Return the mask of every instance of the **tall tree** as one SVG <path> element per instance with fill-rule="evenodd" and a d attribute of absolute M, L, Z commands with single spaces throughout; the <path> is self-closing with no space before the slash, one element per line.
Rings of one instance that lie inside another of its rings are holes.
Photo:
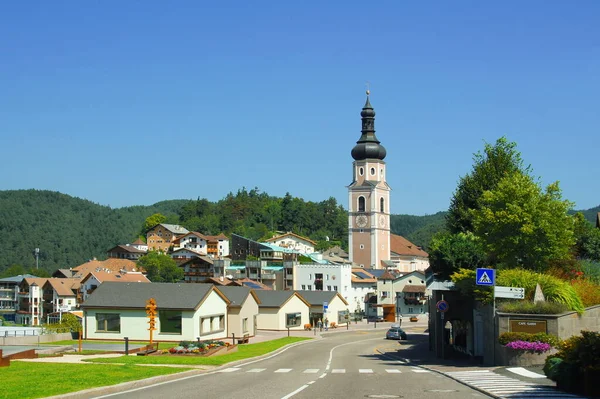
<path fill-rule="evenodd" d="M 156 213 L 146 218 L 144 223 L 143 230 L 144 233 L 153 227 L 159 224 L 164 223 L 167 219 L 167 217 L 159 213 Z"/>
<path fill-rule="evenodd" d="M 153 282 L 176 282 L 182 280 L 184 276 L 183 270 L 177 266 L 176 262 L 169 256 L 158 251 L 151 251 L 140 258 L 137 264 L 146 271 L 146 275 L 149 280 Z"/>
<path fill-rule="evenodd" d="M 432 269 L 439 279 L 449 279 L 452 274 L 462 269 L 474 269 L 485 266 L 486 255 L 481 242 L 473 233 L 460 233 L 452 234 L 448 232 L 439 232 L 433 236 L 429 249 L 429 258 Z"/>
<path fill-rule="evenodd" d="M 545 191 L 528 175 L 519 172 L 515 172 L 502 178 L 495 189 L 483 193 L 478 208 L 472 211 L 475 233 L 482 241 L 491 263 L 507 267 L 522 267 L 540 272 L 546 269 L 551 261 L 568 259 L 571 255 L 571 248 L 575 242 L 573 218 L 567 213 L 572 206 L 571 202 L 562 199 L 560 190 L 557 182 L 549 185 Z"/>
<path fill-rule="evenodd" d="M 495 189 L 499 181 L 506 176 L 516 172 L 529 175 L 530 167 L 524 167 L 520 152 L 516 151 L 516 143 L 507 141 L 506 137 L 500 137 L 494 145 L 485 142 L 484 151 L 474 154 L 474 164 L 471 172 L 460 179 L 458 186 L 452 198 L 446 221 L 447 228 L 452 233 L 473 231 L 473 223 L 471 210 L 479 210 L 479 200 L 484 191 Z"/>

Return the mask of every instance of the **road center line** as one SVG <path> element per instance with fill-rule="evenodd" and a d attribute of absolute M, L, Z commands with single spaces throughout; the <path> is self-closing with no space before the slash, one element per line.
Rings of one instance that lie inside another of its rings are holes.
<path fill-rule="evenodd" d="M 284 399 L 288 399 L 295 395 L 296 394 L 300 392 L 309 386 L 307 383 L 296 390 L 287 395 L 281 398 Z"/>

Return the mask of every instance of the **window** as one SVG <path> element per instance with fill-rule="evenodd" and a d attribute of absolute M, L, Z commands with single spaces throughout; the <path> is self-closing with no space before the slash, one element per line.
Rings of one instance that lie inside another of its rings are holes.
<path fill-rule="evenodd" d="M 338 286 L 334 286 L 334 291 L 338 292 L 336 291 L 338 291 Z"/>
<path fill-rule="evenodd" d="M 243 318 L 242 323 L 242 330 L 244 333 L 248 332 L 248 318 Z"/>
<path fill-rule="evenodd" d="M 302 286 L 302 290 L 306 290 L 306 285 L 302 285 L 301 288 Z"/>
<path fill-rule="evenodd" d="M 301 313 L 287 313 L 286 316 L 286 327 L 297 327 L 301 325 Z"/>
<path fill-rule="evenodd" d="M 207 316 L 200 318 L 200 335 L 205 335 L 210 334 L 221 331 L 225 329 L 225 315 L 210 315 L 212 316 Z"/>
<path fill-rule="evenodd" d="M 360 249 L 364 249 L 364 245 L 362 244 L 360 244 Z"/>
<path fill-rule="evenodd" d="M 375 175 L 375 168 L 371 168 L 370 171 L 371 175 Z"/>
<path fill-rule="evenodd" d="M 308 290 L 312 290 L 312 285 L 308 285 Z"/>
<path fill-rule="evenodd" d="M 359 169 L 359 175 L 362 176 L 364 174 L 364 170 L 361 166 Z"/>
<path fill-rule="evenodd" d="M 159 310 L 160 333 L 173 334 L 182 334 L 182 311 Z"/>
<path fill-rule="evenodd" d="M 327 286 L 329 292 L 330 291 L 332 290 L 332 286 L 330 285 Z"/>
<path fill-rule="evenodd" d="M 385 212 L 384 203 L 384 199 L 382 196 L 380 199 L 380 212 Z"/>
<path fill-rule="evenodd" d="M 309 280 L 313 279 L 312 278 L 312 274 L 309 274 Z"/>
<path fill-rule="evenodd" d="M 358 211 L 360 212 L 364 212 L 365 210 L 365 198 L 362 196 L 361 195 L 358 199 Z"/>
<path fill-rule="evenodd" d="M 326 274 L 326 280 L 329 280 L 329 274 Z"/>
<path fill-rule="evenodd" d="M 408 308 L 408 313 L 410 314 L 414 313 L 413 308 L 411 307 Z"/>
<path fill-rule="evenodd" d="M 116 314 L 98 313 L 96 316 L 97 329 L 96 332 L 113 332 L 120 333 L 120 314 Z"/>

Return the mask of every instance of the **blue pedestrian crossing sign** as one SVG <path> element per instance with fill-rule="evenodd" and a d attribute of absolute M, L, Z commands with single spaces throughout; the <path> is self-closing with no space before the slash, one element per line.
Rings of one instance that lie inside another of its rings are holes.
<path fill-rule="evenodd" d="M 476 271 L 476 285 L 490 286 L 494 286 L 495 284 L 495 269 L 477 268 Z"/>

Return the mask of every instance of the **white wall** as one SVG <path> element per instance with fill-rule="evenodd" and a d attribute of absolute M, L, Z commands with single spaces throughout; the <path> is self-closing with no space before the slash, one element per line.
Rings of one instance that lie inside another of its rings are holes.
<path fill-rule="evenodd" d="M 282 308 L 259 308 L 258 325 L 258 329 L 263 330 L 287 330 L 286 323 L 286 314 L 291 313 L 301 313 L 301 320 L 299 326 L 290 328 L 290 330 L 304 330 L 304 324 L 310 323 L 309 318 L 309 306 L 299 298 L 297 296 L 293 296 Z"/>
<path fill-rule="evenodd" d="M 310 254 L 315 252 L 314 246 L 310 243 L 304 240 L 301 240 L 293 236 L 286 236 L 278 239 L 274 241 L 269 241 L 269 243 L 285 248 L 292 249 L 301 253 Z"/>
<path fill-rule="evenodd" d="M 256 301 L 252 295 L 249 295 L 241 308 L 235 308 L 229 309 L 228 317 L 228 337 L 232 337 L 232 333 L 234 333 L 236 337 L 240 337 L 245 334 L 254 335 L 254 316 L 259 314 L 259 307 Z M 247 317 L 247 331 L 243 331 L 243 319 Z"/>
<path fill-rule="evenodd" d="M 294 280 L 294 290 L 309 290 L 316 291 L 315 284 L 315 275 L 319 273 L 323 275 L 323 291 L 338 291 L 348 302 L 351 292 L 351 275 L 352 265 L 324 265 L 316 264 L 296 264 L 293 266 Z"/>
<path fill-rule="evenodd" d="M 230 253 L 230 245 L 229 240 L 219 240 L 218 243 L 218 252 L 219 256 L 224 257 L 229 255 Z"/>
<path fill-rule="evenodd" d="M 364 299 L 367 294 L 375 292 L 377 288 L 377 284 L 373 282 L 374 283 L 364 283 L 352 282 L 352 287 L 350 291 L 349 297 L 347 300 L 351 312 L 355 312 L 357 308 L 362 311 L 365 311 L 365 306 Z"/>

